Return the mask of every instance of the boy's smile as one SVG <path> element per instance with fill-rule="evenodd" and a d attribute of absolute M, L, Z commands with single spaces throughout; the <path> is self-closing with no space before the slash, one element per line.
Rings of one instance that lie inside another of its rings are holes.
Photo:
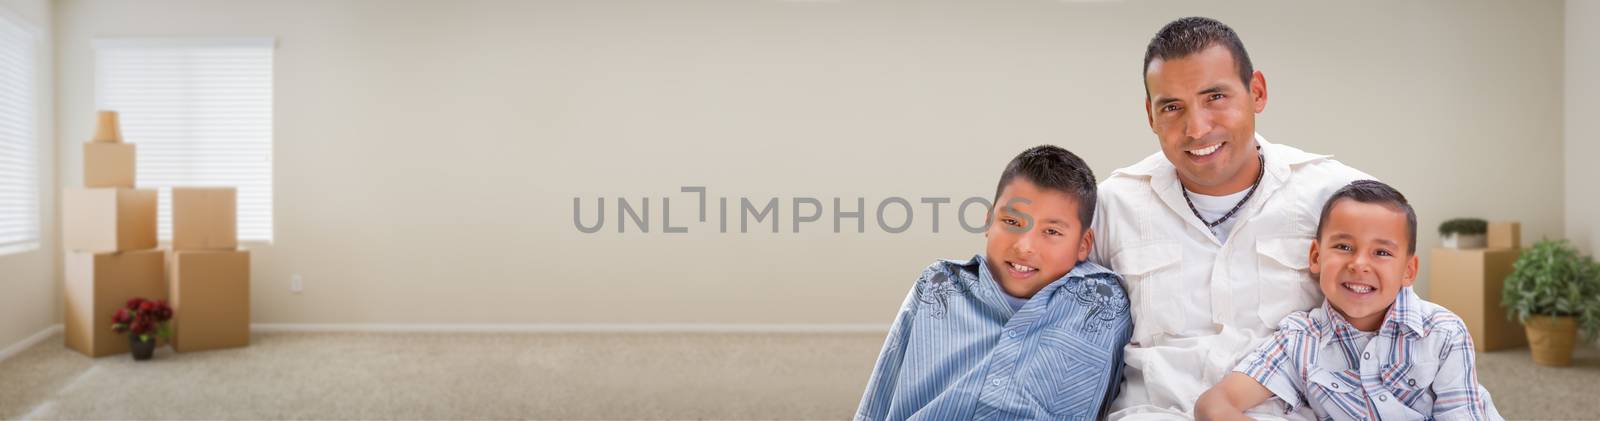
<path fill-rule="evenodd" d="M 1077 263 L 1086 259 L 1092 246 L 1092 233 L 1087 231 L 1080 221 L 1077 200 L 1066 192 L 1042 188 L 1024 177 L 1016 177 L 1006 185 L 991 213 L 991 223 L 985 234 L 987 241 L 986 253 L 989 269 L 1005 292 L 1016 298 L 1029 298 L 1047 285 L 1068 273 Z"/>
<path fill-rule="evenodd" d="M 1334 204 L 1324 222 L 1323 234 L 1312 243 L 1310 254 L 1310 271 L 1318 277 L 1320 288 L 1334 309 L 1359 330 L 1374 331 L 1380 326 L 1399 292 L 1414 282 L 1418 262 L 1417 257 L 1408 251 L 1408 224 L 1406 214 L 1385 204 L 1367 203 L 1349 199 L 1341 199 Z"/>

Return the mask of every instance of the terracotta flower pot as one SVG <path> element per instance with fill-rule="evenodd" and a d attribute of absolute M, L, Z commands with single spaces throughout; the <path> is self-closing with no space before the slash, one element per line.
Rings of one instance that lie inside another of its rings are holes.
<path fill-rule="evenodd" d="M 1525 326 L 1533 361 L 1537 364 L 1547 366 L 1569 366 L 1575 345 L 1577 333 L 1577 325 L 1575 317 L 1530 316 L 1526 321 Z"/>

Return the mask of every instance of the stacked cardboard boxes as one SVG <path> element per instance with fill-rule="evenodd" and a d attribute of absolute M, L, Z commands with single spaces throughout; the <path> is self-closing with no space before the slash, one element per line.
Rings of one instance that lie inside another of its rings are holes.
<path fill-rule="evenodd" d="M 236 224 L 236 191 L 233 187 L 203 188 L 172 188 L 173 235 L 169 271 L 169 284 L 174 312 L 172 345 L 177 352 L 186 352 L 245 346 L 249 343 L 249 303 L 250 253 L 238 248 Z"/>
<path fill-rule="evenodd" d="M 62 197 L 62 213 L 64 258 L 65 342 L 68 347 L 89 356 L 96 357 L 128 352 L 128 338 L 111 331 L 111 316 L 131 298 L 167 299 L 162 251 L 156 249 L 156 190 L 134 187 L 135 145 L 122 142 L 115 112 L 102 111 L 96 137 L 84 145 L 84 188 L 66 189 Z"/>
<path fill-rule="evenodd" d="M 1478 351 L 1489 351 L 1522 346 L 1528 343 L 1522 324 L 1508 318 L 1505 309 L 1501 306 L 1504 281 L 1511 271 L 1514 263 L 1520 255 L 1520 225 L 1515 222 L 1490 223 L 1488 234 L 1488 248 L 1479 249 L 1435 248 L 1431 257 L 1430 301 L 1445 307 L 1459 316 L 1466 325 Z"/>

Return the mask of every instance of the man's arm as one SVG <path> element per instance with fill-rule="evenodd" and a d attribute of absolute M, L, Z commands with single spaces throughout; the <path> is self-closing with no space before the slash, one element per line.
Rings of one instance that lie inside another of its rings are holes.
<path fill-rule="evenodd" d="M 1244 415 L 1244 411 L 1260 404 L 1271 398 L 1274 393 L 1252 378 L 1240 372 L 1230 372 L 1217 384 L 1201 395 L 1196 403 L 1195 414 L 1198 420 L 1252 420 Z"/>
<path fill-rule="evenodd" d="M 1109 225 L 1106 223 L 1107 213 L 1105 204 L 1106 202 L 1104 194 L 1105 190 L 1101 189 L 1100 192 L 1101 203 L 1096 206 L 1095 213 L 1090 225 L 1090 229 L 1094 232 L 1095 240 L 1088 257 L 1088 261 L 1113 270 L 1118 269 L 1111 265 L 1109 260 L 1110 255 L 1105 248 L 1110 239 L 1107 235 L 1106 228 Z"/>

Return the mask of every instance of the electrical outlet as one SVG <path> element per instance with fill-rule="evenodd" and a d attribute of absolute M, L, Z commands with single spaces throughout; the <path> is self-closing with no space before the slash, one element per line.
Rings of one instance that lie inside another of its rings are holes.
<path fill-rule="evenodd" d="M 290 289 L 291 292 L 297 294 L 301 293 L 303 290 L 303 277 L 299 274 L 295 274 L 291 276 Z"/>

